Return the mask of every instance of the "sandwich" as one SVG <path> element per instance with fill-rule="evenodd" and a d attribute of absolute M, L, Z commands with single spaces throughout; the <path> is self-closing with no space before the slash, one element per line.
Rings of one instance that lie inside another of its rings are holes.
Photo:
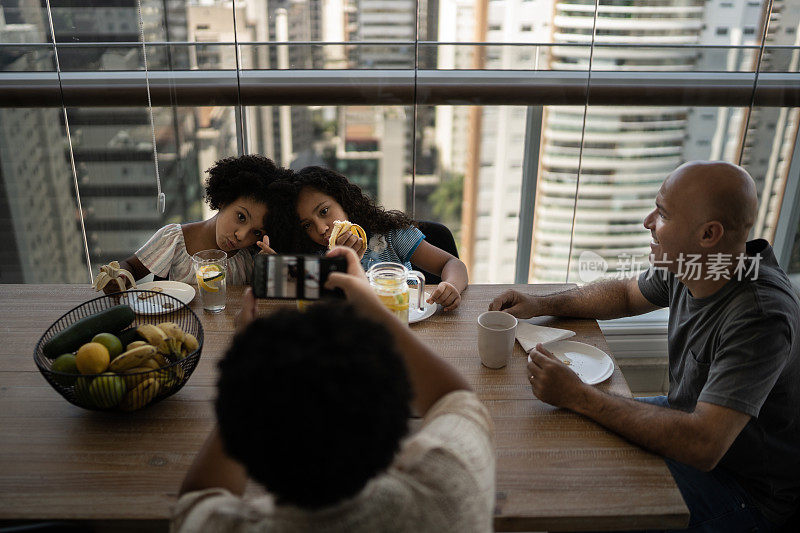
<path fill-rule="evenodd" d="M 362 239 L 366 246 L 367 239 L 365 231 L 362 227 L 357 224 L 352 223 L 348 221 L 335 220 L 334 223 L 334 227 L 329 238 L 328 247 L 330 249 L 334 247 L 339 236 L 349 231 Z"/>

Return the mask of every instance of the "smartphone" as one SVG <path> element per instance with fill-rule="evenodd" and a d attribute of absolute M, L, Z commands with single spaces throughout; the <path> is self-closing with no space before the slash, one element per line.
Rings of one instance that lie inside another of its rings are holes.
<path fill-rule="evenodd" d="M 344 293 L 338 289 L 333 290 L 325 289 L 324 286 L 331 272 L 346 272 L 347 266 L 345 257 L 329 257 L 310 255 L 275 255 L 257 254 L 254 261 L 253 290 L 256 298 L 290 299 L 315 300 L 325 298 L 344 298 Z"/>

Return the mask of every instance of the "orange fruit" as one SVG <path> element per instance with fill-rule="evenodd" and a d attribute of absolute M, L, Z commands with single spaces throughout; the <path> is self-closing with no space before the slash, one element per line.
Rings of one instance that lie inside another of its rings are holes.
<path fill-rule="evenodd" d="M 77 367 L 81 374 L 99 374 L 104 372 L 107 368 L 110 361 L 110 357 L 108 349 L 102 344 L 95 342 L 90 342 L 81 346 L 77 352 L 75 362 Z"/>

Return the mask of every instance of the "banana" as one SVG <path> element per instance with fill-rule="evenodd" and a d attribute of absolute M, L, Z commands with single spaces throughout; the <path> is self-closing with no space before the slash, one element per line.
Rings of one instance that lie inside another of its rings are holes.
<path fill-rule="evenodd" d="M 136 341 L 129 343 L 126 348 L 127 350 L 131 350 L 138 347 L 142 346 L 147 345 L 147 342 L 143 341 Z"/>
<path fill-rule="evenodd" d="M 335 220 L 334 223 L 334 228 L 331 233 L 329 240 L 328 247 L 330 249 L 334 247 L 339 236 L 349 231 L 362 239 L 366 244 L 367 240 L 365 230 L 357 224 L 352 223 L 348 221 Z"/>
<path fill-rule="evenodd" d="M 184 338 L 183 345 L 187 352 L 184 356 L 192 353 L 199 348 L 199 343 L 195 336 L 189 333 L 185 333 Z"/>
<path fill-rule="evenodd" d="M 152 360 L 156 362 L 159 368 L 162 367 L 166 366 L 170 363 L 165 359 L 163 355 L 157 353 L 153 355 Z"/>
<path fill-rule="evenodd" d="M 158 372 L 156 378 L 159 382 L 161 386 L 161 390 L 166 391 L 170 390 L 175 386 L 182 381 L 185 374 L 183 368 L 177 365 L 169 369 L 163 369 Z"/>
<path fill-rule="evenodd" d="M 151 377 L 151 368 L 147 367 L 136 367 L 125 371 L 122 375 L 128 391 L 133 390 L 138 384 Z"/>
<path fill-rule="evenodd" d="M 182 358 L 181 353 L 185 335 L 182 329 L 175 322 L 166 322 L 156 325 L 167 335 L 168 339 L 158 346 L 158 351 L 166 356 L 171 360 L 175 361 Z"/>
<path fill-rule="evenodd" d="M 155 378 L 148 378 L 140 383 L 126 394 L 119 406 L 123 411 L 132 411 L 142 408 L 156 397 L 160 389 L 160 384 Z"/>
<path fill-rule="evenodd" d="M 121 268 L 118 261 L 112 261 L 111 263 L 101 266 L 100 271 L 94 281 L 93 286 L 97 292 L 101 290 L 109 283 L 113 281 L 117 284 L 119 292 L 123 292 L 127 290 L 128 282 L 132 288 L 136 289 L 136 284 L 132 274 L 127 270 Z"/>
<path fill-rule="evenodd" d="M 165 332 L 153 324 L 143 324 L 136 329 L 137 333 L 147 341 L 147 343 L 155 347 L 159 347 L 162 342 L 166 341 L 168 337 Z"/>
<path fill-rule="evenodd" d="M 141 365 L 141 367 L 150 369 L 151 370 L 156 370 L 160 368 L 160 364 L 159 363 L 155 358 L 155 356 L 152 357 L 144 361 Z M 156 354 L 154 355 L 158 355 L 160 354 Z"/>
<path fill-rule="evenodd" d="M 125 352 L 116 357 L 109 366 L 109 370 L 118 373 L 138 366 L 142 366 L 143 362 L 153 357 L 157 350 L 151 345 L 144 345 Z"/>
<path fill-rule="evenodd" d="M 167 336 L 171 338 L 180 341 L 182 344 L 185 335 L 183 331 L 176 323 L 172 322 L 165 322 L 157 325 L 157 327 L 163 331 Z"/>

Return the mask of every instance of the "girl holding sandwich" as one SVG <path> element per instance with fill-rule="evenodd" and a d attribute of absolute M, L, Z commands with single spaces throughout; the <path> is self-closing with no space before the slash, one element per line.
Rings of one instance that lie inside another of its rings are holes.
<path fill-rule="evenodd" d="M 287 201 L 281 206 L 270 206 L 271 218 L 280 216 L 278 211 L 294 205 L 294 211 L 285 214 L 283 223 L 275 221 L 269 227 L 278 227 L 289 223 L 300 231 L 283 233 L 285 242 L 280 243 L 273 239 L 273 247 L 277 250 L 288 249 L 303 253 L 319 253 L 334 245 L 350 247 L 357 253 L 365 271 L 375 263 L 387 261 L 400 263 L 410 269 L 412 263 L 425 270 L 439 275 L 442 281 L 431 294 L 428 303 L 438 303 L 447 311 L 454 309 L 460 304 L 462 292 L 468 284 L 467 269 L 463 262 L 449 253 L 425 241 L 425 236 L 405 213 L 395 210 L 387 211 L 364 194 L 359 187 L 337 172 L 321 167 L 311 166 L 296 172 L 288 185 L 285 181 L 281 186 Z M 355 227 L 351 230 L 338 228 L 334 221 L 347 221 L 363 228 L 364 232 Z M 275 200 L 282 195 L 276 194 Z"/>

